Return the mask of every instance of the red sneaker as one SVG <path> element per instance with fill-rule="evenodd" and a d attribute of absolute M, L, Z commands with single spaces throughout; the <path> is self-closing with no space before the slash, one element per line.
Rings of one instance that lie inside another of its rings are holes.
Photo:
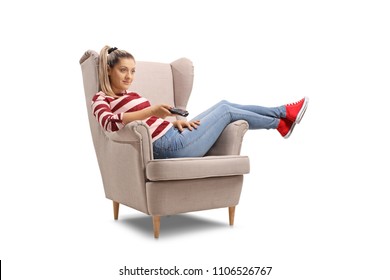
<path fill-rule="evenodd" d="M 288 104 L 286 106 L 286 118 L 291 121 L 299 124 L 306 110 L 308 105 L 309 99 L 310 98 L 306 97 L 297 102 Z"/>
<path fill-rule="evenodd" d="M 277 131 L 286 139 L 290 136 L 295 126 L 295 122 L 293 122 L 285 118 L 281 118 L 279 124 L 277 128 Z"/>

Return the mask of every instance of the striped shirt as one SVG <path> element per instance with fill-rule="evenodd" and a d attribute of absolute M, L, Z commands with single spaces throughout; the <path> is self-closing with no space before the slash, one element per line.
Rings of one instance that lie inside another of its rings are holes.
<path fill-rule="evenodd" d="M 138 111 L 151 106 L 150 102 L 145 98 L 134 92 L 124 92 L 117 98 L 112 97 L 101 91 L 94 95 L 92 102 L 92 112 L 103 129 L 109 132 L 114 132 L 124 127 L 123 118 L 124 113 Z M 152 116 L 144 120 L 149 129 L 153 142 L 162 136 L 173 126 L 172 123 L 156 116 Z"/>

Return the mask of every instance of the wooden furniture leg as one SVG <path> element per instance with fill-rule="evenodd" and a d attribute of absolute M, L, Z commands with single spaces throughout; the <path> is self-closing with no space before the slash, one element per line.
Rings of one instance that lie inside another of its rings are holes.
<path fill-rule="evenodd" d="M 118 220 L 119 209 L 119 205 L 121 205 L 117 202 L 113 201 L 114 218 L 116 220 Z"/>
<path fill-rule="evenodd" d="M 229 207 L 229 222 L 230 226 L 233 226 L 234 224 L 235 208 L 235 206 L 231 207 Z"/>
<path fill-rule="evenodd" d="M 154 237 L 157 238 L 159 237 L 160 229 L 160 216 L 154 216 L 152 217 L 153 221 Z"/>

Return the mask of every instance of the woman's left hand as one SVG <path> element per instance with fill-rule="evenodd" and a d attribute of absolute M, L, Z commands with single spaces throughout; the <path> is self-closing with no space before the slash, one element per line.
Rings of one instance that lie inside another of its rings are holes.
<path fill-rule="evenodd" d="M 177 128 L 180 132 L 183 132 L 184 128 L 188 128 L 191 132 L 192 131 L 194 127 L 195 129 L 200 125 L 200 121 L 199 120 L 193 121 L 178 120 L 174 121 L 172 123 L 176 129 Z"/>

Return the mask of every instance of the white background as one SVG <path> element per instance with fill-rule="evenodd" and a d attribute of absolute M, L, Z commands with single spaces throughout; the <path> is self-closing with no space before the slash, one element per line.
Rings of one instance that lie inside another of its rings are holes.
<path fill-rule="evenodd" d="M 89 1 L 38 1 L 2 1 L 0 9 L 1 124 L 0 255 L 3 279 L 163 279 L 158 277 L 119 276 L 119 269 L 125 267 L 203 268 L 211 271 L 214 266 L 273 266 L 271 275 L 263 279 L 389 279 L 390 244 L 389 215 L 389 129 L 390 25 L 388 1 L 248 1 Z M 111 202 L 105 198 L 88 126 L 79 58 L 88 48 L 98 51 L 106 44 L 128 50 L 139 60 L 170 62 L 183 56 L 191 59 L 195 67 L 195 82 L 188 109 L 193 116 L 224 98 L 234 102 L 274 106 L 295 101 L 304 96 L 310 96 L 310 103 L 304 119 L 287 141 L 275 131 L 248 131 L 241 152 L 251 158 L 251 173 L 246 176 L 234 228 L 229 228 L 227 208 L 162 218 L 160 239 L 153 239 L 151 218 L 130 208 L 121 207 L 118 221 L 114 221 Z M 209 277 L 175 277 L 179 279 L 213 279 Z M 261 279 L 249 276 L 230 279 Z"/>

